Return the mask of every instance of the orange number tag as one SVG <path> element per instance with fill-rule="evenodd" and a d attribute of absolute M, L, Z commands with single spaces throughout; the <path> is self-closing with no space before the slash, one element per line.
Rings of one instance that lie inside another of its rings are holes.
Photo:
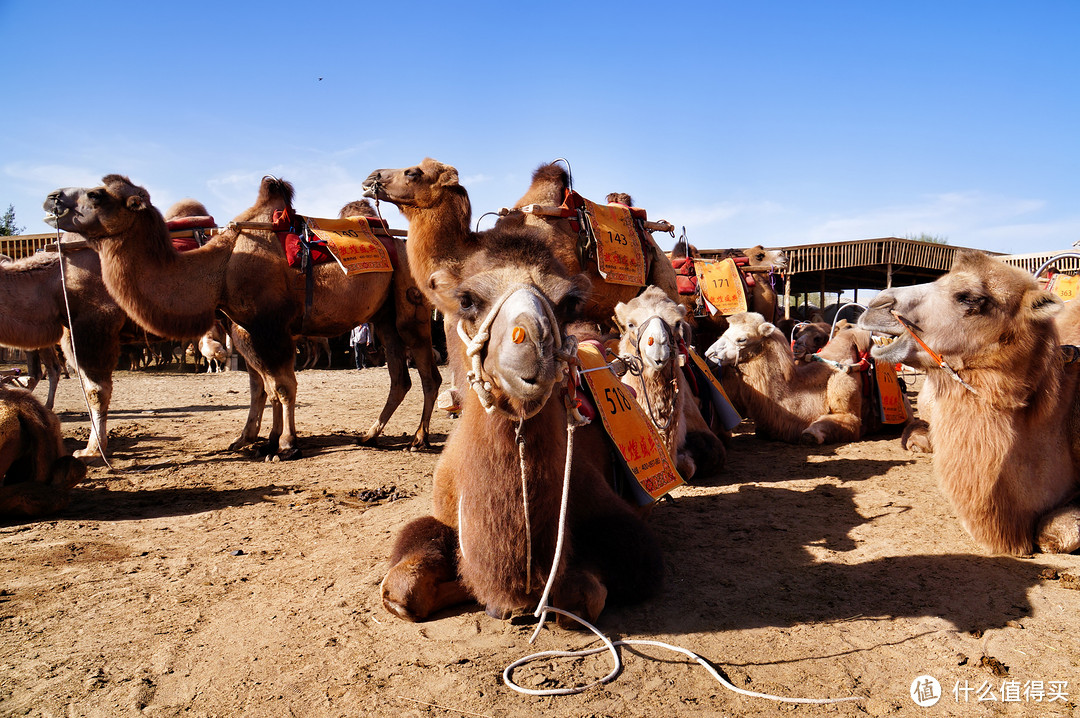
<path fill-rule="evenodd" d="M 731 315 L 747 311 L 747 303 L 741 276 L 734 260 L 729 258 L 718 262 L 694 262 L 699 274 L 699 286 L 709 309 L 712 314 Z"/>
<path fill-rule="evenodd" d="M 634 286 L 645 286 L 645 270 L 644 253 L 628 207 L 623 206 L 601 205 L 583 199 L 586 219 L 589 223 L 597 243 L 597 259 L 599 271 L 605 280 L 610 283 Z"/>
<path fill-rule="evenodd" d="M 904 424 L 908 418 L 903 401 L 902 391 L 899 384 L 894 366 L 889 363 L 877 360 L 874 364 L 878 392 L 881 402 L 881 416 L 884 424 Z"/>
<path fill-rule="evenodd" d="M 1070 276 L 1058 273 L 1054 275 L 1050 283 L 1049 291 L 1051 292 L 1066 302 L 1070 301 L 1076 298 L 1080 287 L 1080 275 Z"/>
<path fill-rule="evenodd" d="M 343 219 L 321 219 L 304 217 L 308 227 L 315 235 L 327 243 L 327 247 L 347 275 L 370 272 L 392 272 L 393 268 L 387 250 L 375 236 L 365 217 L 351 217 Z"/>
<path fill-rule="evenodd" d="M 684 482 L 673 463 L 658 431 L 608 365 L 597 348 L 582 343 L 578 348 L 578 358 L 584 370 L 582 374 L 590 390 L 606 430 L 637 482 L 650 499 L 642 503 L 654 501 Z"/>

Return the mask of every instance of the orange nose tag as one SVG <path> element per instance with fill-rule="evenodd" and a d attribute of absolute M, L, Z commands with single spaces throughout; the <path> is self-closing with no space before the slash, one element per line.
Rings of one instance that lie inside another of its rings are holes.
<path fill-rule="evenodd" d="M 654 343 L 654 337 L 649 337 L 648 340 L 648 346 L 652 346 Z"/>
<path fill-rule="evenodd" d="M 525 332 L 523 328 L 519 326 L 515 326 L 512 331 L 512 339 L 515 344 L 521 344 L 525 339 Z"/>

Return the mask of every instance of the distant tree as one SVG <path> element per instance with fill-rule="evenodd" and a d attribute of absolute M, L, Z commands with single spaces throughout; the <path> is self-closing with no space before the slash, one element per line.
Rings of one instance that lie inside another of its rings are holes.
<path fill-rule="evenodd" d="M 13 206 L 9 204 L 8 208 L 0 220 L 0 236 L 12 236 L 22 234 L 26 227 L 19 227 L 15 225 L 15 212 Z"/>
<path fill-rule="evenodd" d="M 948 238 L 943 236 L 931 235 L 925 233 L 921 233 L 918 235 L 906 235 L 906 239 L 925 242 L 947 245 L 949 243 Z"/>

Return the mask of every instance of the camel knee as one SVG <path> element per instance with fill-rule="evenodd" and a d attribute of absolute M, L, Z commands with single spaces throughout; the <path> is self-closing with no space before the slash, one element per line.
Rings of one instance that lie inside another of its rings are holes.
<path fill-rule="evenodd" d="M 1040 551 L 1047 553 L 1071 553 L 1080 549 L 1080 507 L 1074 506 L 1070 506 L 1058 509 L 1043 517 L 1039 523 L 1036 533 L 1036 543 Z"/>
<path fill-rule="evenodd" d="M 923 420 L 913 420 L 906 425 L 901 436 L 901 445 L 903 449 L 916 453 L 932 453 L 932 448 L 929 435 L 929 424 Z"/>

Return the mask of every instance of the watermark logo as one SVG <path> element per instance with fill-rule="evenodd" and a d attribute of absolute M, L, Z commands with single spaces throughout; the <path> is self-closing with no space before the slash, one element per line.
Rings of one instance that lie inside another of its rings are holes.
<path fill-rule="evenodd" d="M 942 695 L 940 683 L 933 677 L 929 675 L 921 675 L 912 682 L 909 693 L 913 701 L 921 707 L 930 707 L 938 703 Z"/>

